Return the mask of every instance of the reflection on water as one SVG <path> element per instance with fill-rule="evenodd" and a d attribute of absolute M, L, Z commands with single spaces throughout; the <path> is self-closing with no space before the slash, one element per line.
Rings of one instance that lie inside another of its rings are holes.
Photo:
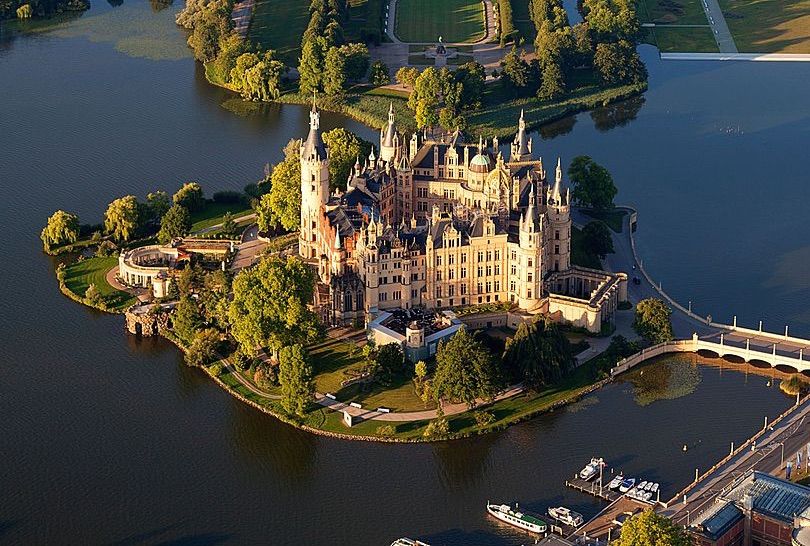
<path fill-rule="evenodd" d="M 643 96 L 639 96 L 604 107 L 596 109 L 590 112 L 590 116 L 594 123 L 595 128 L 601 132 L 605 132 L 618 127 L 622 127 L 626 125 L 631 121 L 635 120 L 646 100 Z"/>
<path fill-rule="evenodd" d="M 599 403 L 598 396 L 594 394 L 583 399 L 565 406 L 565 410 L 570 413 L 576 413 L 584 410 Z"/>
<path fill-rule="evenodd" d="M 658 360 L 634 369 L 622 376 L 622 380 L 632 384 L 635 401 L 641 406 L 647 406 L 658 400 L 671 400 L 683 397 L 694 392 L 701 380 L 701 373 L 694 355 L 676 355 L 662 360 Z"/>

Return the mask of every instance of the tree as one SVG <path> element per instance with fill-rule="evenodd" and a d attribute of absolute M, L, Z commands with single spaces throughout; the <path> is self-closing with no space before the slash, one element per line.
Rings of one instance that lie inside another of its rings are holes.
<path fill-rule="evenodd" d="M 175 203 L 161 218 L 161 226 L 157 236 L 158 240 L 161 244 L 167 244 L 176 238 L 186 236 L 190 232 L 192 225 L 190 214 L 184 206 Z"/>
<path fill-rule="evenodd" d="M 607 85 L 628 84 L 640 83 L 647 79 L 647 71 L 633 44 L 625 40 L 614 43 L 601 43 L 596 46 L 593 62 L 602 82 Z"/>
<path fill-rule="evenodd" d="M 397 343 L 389 343 L 380 347 L 377 352 L 376 357 L 376 364 L 377 372 L 382 376 L 384 381 L 389 381 L 394 375 L 403 371 L 405 361 L 401 346 Z"/>
<path fill-rule="evenodd" d="M 507 341 L 503 357 L 503 364 L 511 370 L 516 378 L 522 380 L 527 387 L 535 388 L 557 382 L 569 371 L 573 368 L 574 360 L 573 352 L 569 341 L 559 329 L 556 324 L 546 317 L 540 317 L 529 323 L 524 322 L 520 324 L 514 336 Z"/>
<path fill-rule="evenodd" d="M 501 78 L 503 78 L 515 89 L 525 89 L 529 82 L 529 65 L 525 62 L 515 46 L 513 46 L 509 53 L 506 54 L 501 62 Z"/>
<path fill-rule="evenodd" d="M 441 89 L 441 83 L 439 79 L 439 73 L 432 67 L 428 67 L 417 77 L 414 84 L 414 88 L 409 97 L 407 106 L 415 112 L 416 123 L 419 128 L 430 127 L 438 124 L 438 114 L 437 109 L 439 105 L 439 96 Z"/>
<path fill-rule="evenodd" d="M 345 66 L 347 80 L 351 82 L 356 82 L 364 79 L 369 71 L 370 61 L 370 57 L 368 47 L 363 43 L 356 42 L 347 44 L 340 46 L 346 59 Z"/>
<path fill-rule="evenodd" d="M 95 306 L 101 306 L 104 301 L 103 297 L 93 282 L 88 287 L 85 293 L 85 299 L 90 305 Z"/>
<path fill-rule="evenodd" d="M 676 525 L 667 517 L 657 514 L 651 509 L 647 509 L 628 519 L 622 527 L 622 531 L 619 539 L 614 542 L 618 546 L 690 546 L 693 542 L 684 530 Z"/>
<path fill-rule="evenodd" d="M 233 280 L 233 297 L 228 312 L 232 335 L 247 353 L 254 351 L 257 346 L 268 346 L 277 352 L 282 346 L 311 343 L 321 335 L 321 326 L 316 314 L 309 307 L 313 300 L 315 281 L 315 272 L 298 258 L 289 257 L 285 260 L 277 256 L 267 256 L 255 268 L 241 271 Z"/>
<path fill-rule="evenodd" d="M 559 98 L 564 95 L 566 89 L 564 75 L 561 60 L 556 57 L 541 64 L 541 83 L 537 95 L 542 100 L 553 100 Z"/>
<path fill-rule="evenodd" d="M 170 198 L 166 192 L 158 189 L 157 191 L 148 193 L 146 204 L 150 220 L 157 223 L 169 209 L 172 203 Z"/>
<path fill-rule="evenodd" d="M 191 366 L 205 366 L 217 360 L 218 356 L 218 350 L 220 343 L 220 334 L 215 328 L 207 328 L 195 333 L 192 341 L 185 355 L 186 363 Z"/>
<path fill-rule="evenodd" d="M 372 63 L 369 78 L 370 83 L 374 86 L 381 86 L 389 84 L 391 80 L 388 66 L 380 60 L 378 60 Z"/>
<path fill-rule="evenodd" d="M 323 38 L 317 38 L 303 42 L 301 58 L 299 65 L 299 89 L 302 94 L 308 95 L 321 90 L 323 69 L 324 69 L 324 58 L 326 54 L 325 42 Z"/>
<path fill-rule="evenodd" d="M 303 417 L 307 406 L 312 397 L 314 390 L 312 382 L 313 371 L 308 359 L 306 352 L 301 345 L 296 344 L 281 348 L 279 352 L 279 381 L 281 388 L 281 404 L 288 413 Z"/>
<path fill-rule="evenodd" d="M 79 233 L 79 219 L 76 215 L 60 210 L 56 210 L 48 219 L 46 225 L 41 232 L 40 236 L 46 251 L 53 246 L 57 245 L 73 243 L 78 239 Z"/>
<path fill-rule="evenodd" d="M 324 68 L 322 78 L 322 85 L 324 93 L 328 95 L 335 95 L 342 94 L 345 90 L 348 79 L 347 72 L 347 57 L 343 47 L 332 47 L 327 51 L 324 62 Z"/>
<path fill-rule="evenodd" d="M 235 221 L 232 213 L 229 211 L 224 214 L 221 229 L 222 233 L 229 237 L 234 237 L 237 233 L 237 225 Z"/>
<path fill-rule="evenodd" d="M 250 52 L 246 52 L 241 54 L 236 58 L 235 63 L 229 74 L 229 80 L 232 86 L 241 92 L 245 86 L 245 75 L 247 70 L 259 63 L 261 59 L 256 53 Z"/>
<path fill-rule="evenodd" d="M 263 59 L 245 69 L 243 76 L 238 78 L 241 82 L 241 94 L 245 99 L 268 102 L 277 99 L 281 92 L 281 78 L 286 68 L 282 62 L 273 58 L 273 52 L 268 50 L 264 55 Z M 235 67 L 231 72 L 232 76 L 239 67 Z"/>
<path fill-rule="evenodd" d="M 639 301 L 636 306 L 633 328 L 638 334 L 651 343 L 661 343 L 673 340 L 673 335 L 671 321 L 671 316 L 672 312 L 665 302 L 656 298 L 650 298 Z"/>
<path fill-rule="evenodd" d="M 367 157 L 371 149 L 371 143 L 359 138 L 353 133 L 343 128 L 337 128 L 323 133 L 322 137 L 329 152 L 329 166 L 330 182 L 333 189 L 345 189 L 346 182 L 352 169 L 358 158 Z"/>
<path fill-rule="evenodd" d="M 196 60 L 203 62 L 212 61 L 216 56 L 218 52 L 220 36 L 220 22 L 211 17 L 203 17 L 197 23 L 188 39 L 188 45 L 193 51 Z"/>
<path fill-rule="evenodd" d="M 427 365 L 424 361 L 420 360 L 415 364 L 414 369 L 414 376 L 420 384 L 425 378 L 427 374 Z"/>
<path fill-rule="evenodd" d="M 569 177 L 573 185 L 572 198 L 577 204 L 600 211 L 608 210 L 613 208 L 613 200 L 617 192 L 617 189 L 610 174 L 606 169 L 595 162 L 589 156 L 577 156 L 573 160 L 568 170 Z"/>
<path fill-rule="evenodd" d="M 420 73 L 417 67 L 402 67 L 398 69 L 395 75 L 395 79 L 398 84 L 405 86 L 414 87 L 416 80 Z"/>
<path fill-rule="evenodd" d="M 609 42 L 619 40 L 626 40 L 633 41 L 639 35 L 640 25 L 636 15 L 634 2 L 630 0 L 583 0 L 582 9 L 585 19 L 598 42 Z"/>
<path fill-rule="evenodd" d="M 466 109 L 472 109 L 480 107 L 482 102 L 485 86 L 485 82 L 486 76 L 484 67 L 478 62 L 472 61 L 462 65 L 455 71 L 454 76 L 455 81 L 461 84 L 459 100 L 461 108 Z"/>
<path fill-rule="evenodd" d="M 187 182 L 173 195 L 173 202 L 183 206 L 190 212 L 198 211 L 204 204 L 203 191 L 200 185 L 196 182 Z"/>
<path fill-rule="evenodd" d="M 604 222 L 598 221 L 591 221 L 583 229 L 583 236 L 585 246 L 590 253 L 595 255 L 602 259 L 608 254 L 614 252 L 613 241 L 610 230 Z"/>
<path fill-rule="evenodd" d="M 446 399 L 465 402 L 470 408 L 475 407 L 477 399 L 491 400 L 498 388 L 498 372 L 491 354 L 487 350 L 474 336 L 467 332 L 467 328 L 463 327 L 447 341 L 440 343 L 436 356 L 436 370 L 433 381 L 434 396 L 437 400 Z"/>
<path fill-rule="evenodd" d="M 257 211 L 260 230 L 267 231 L 272 227 L 281 226 L 287 230 L 293 230 L 298 228 L 300 224 L 301 188 L 301 179 L 300 163 L 298 155 L 301 144 L 301 140 L 291 140 L 284 149 L 285 159 L 274 167 L 271 176 L 271 187 L 269 192 L 262 197 Z"/>
<path fill-rule="evenodd" d="M 105 213 L 104 223 L 105 231 L 110 234 L 118 241 L 128 241 L 134 236 L 139 226 L 139 208 L 137 198 L 133 195 L 129 195 L 112 201 L 109 205 Z"/>
<path fill-rule="evenodd" d="M 193 341 L 195 334 L 202 328 L 202 318 L 196 301 L 188 296 L 183 296 L 177 304 L 172 321 L 173 329 L 180 339 L 188 345 Z"/>

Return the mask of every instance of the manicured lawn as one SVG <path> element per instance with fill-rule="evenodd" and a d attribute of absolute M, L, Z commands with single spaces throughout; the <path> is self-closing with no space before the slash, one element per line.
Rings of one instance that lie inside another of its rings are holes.
<path fill-rule="evenodd" d="M 242 203 L 219 203 L 208 201 L 202 209 L 191 214 L 192 226 L 191 232 L 194 233 L 218 224 L 222 222 L 222 218 L 225 213 L 231 212 L 235 220 L 239 217 L 252 212 L 249 206 Z"/>
<path fill-rule="evenodd" d="M 578 265 L 584 267 L 596 269 L 602 269 L 601 262 L 597 256 L 587 251 L 584 247 L 584 238 L 581 230 L 573 226 L 572 225 L 571 240 L 571 261 L 572 265 Z"/>
<path fill-rule="evenodd" d="M 702 6 L 701 0 L 643 0 L 639 2 L 638 15 L 640 22 L 644 23 L 646 22 L 670 24 L 693 24 L 708 25 L 709 23 Z"/>
<path fill-rule="evenodd" d="M 273 49 L 285 63 L 291 66 L 297 66 L 302 36 L 308 25 L 310 16 L 309 8 L 310 4 L 309 0 L 256 0 L 251 23 L 248 34 L 248 39 L 252 42 L 257 43 L 266 49 Z"/>
<path fill-rule="evenodd" d="M 337 393 L 341 388 L 341 382 L 352 376 L 346 372 L 359 371 L 364 365 L 364 360 L 361 349 L 357 347 L 354 351 L 351 343 L 330 339 L 322 343 L 307 348 L 312 359 L 315 376 L 314 380 L 316 391 L 323 393 Z"/>
<path fill-rule="evenodd" d="M 483 38 L 485 34 L 484 19 L 482 4 L 479 0 L 400 0 L 397 7 L 395 32 L 401 41 L 410 42 L 436 42 L 441 35 L 444 43 L 457 42 L 473 42 Z"/>
<path fill-rule="evenodd" d="M 652 29 L 645 29 L 651 31 L 646 35 L 651 38 L 645 41 L 657 46 L 661 52 L 705 52 L 710 53 L 719 51 L 717 44 L 711 29 L 708 27 L 692 27 L 688 28 L 668 27 L 659 25 Z"/>
<path fill-rule="evenodd" d="M 106 280 L 106 273 L 118 264 L 118 257 L 112 257 L 92 257 L 66 266 L 64 279 L 66 287 L 78 297 L 83 298 L 90 284 L 95 284 L 96 288 L 103 297 L 108 307 L 115 310 L 121 310 L 127 308 L 135 302 L 136 298 L 125 292 L 120 291 L 112 287 Z"/>
<path fill-rule="evenodd" d="M 810 0 L 720 0 L 720 5 L 739 52 L 766 53 L 770 52 L 791 53 L 810 53 Z"/>
<path fill-rule="evenodd" d="M 588 210 L 583 210 L 584 214 L 598 220 L 602 221 L 616 233 L 621 233 L 623 228 L 623 220 L 626 214 L 626 212 L 622 210 L 615 210 L 600 212 Z"/>

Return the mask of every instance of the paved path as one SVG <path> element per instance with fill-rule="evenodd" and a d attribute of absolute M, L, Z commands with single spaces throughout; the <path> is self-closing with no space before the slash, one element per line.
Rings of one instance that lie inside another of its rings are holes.
<path fill-rule="evenodd" d="M 777 62 L 810 62 L 810 54 L 760 53 L 660 53 L 661 60 L 684 60 L 737 61 L 754 61 Z"/>
<path fill-rule="evenodd" d="M 149 301 L 151 298 L 148 290 L 143 288 L 133 288 L 121 283 L 118 277 L 119 266 L 117 265 L 108 271 L 105 278 L 106 282 L 115 289 L 128 293 L 136 297 L 141 301 Z"/>
<path fill-rule="evenodd" d="M 701 0 L 704 11 L 711 26 L 713 35 L 721 53 L 737 53 L 738 51 L 735 43 L 728 27 L 718 0 Z"/>

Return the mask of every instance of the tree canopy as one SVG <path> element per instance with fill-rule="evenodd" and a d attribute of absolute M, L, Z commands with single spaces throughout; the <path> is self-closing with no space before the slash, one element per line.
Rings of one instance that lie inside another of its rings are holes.
<path fill-rule="evenodd" d="M 56 210 L 48 219 L 46 225 L 43 229 L 40 236 L 46 250 L 50 249 L 52 246 L 77 242 L 79 234 L 79 219 L 76 215 L 60 210 Z"/>
<path fill-rule="evenodd" d="M 197 332 L 201 329 L 203 324 L 201 315 L 196 301 L 189 296 L 182 296 L 179 301 L 172 318 L 172 325 L 175 332 L 181 340 L 188 344 L 192 343 Z"/>
<path fill-rule="evenodd" d="M 569 177 L 573 185 L 572 198 L 579 205 L 597 210 L 608 210 L 614 207 L 613 201 L 617 193 L 617 189 L 609 172 L 588 156 L 577 156 L 573 160 L 568 170 Z"/>
<path fill-rule="evenodd" d="M 301 345 L 297 344 L 281 348 L 279 352 L 279 381 L 282 393 L 281 404 L 288 413 L 303 417 L 314 392 L 312 380 L 313 372 L 306 351 Z"/>
<path fill-rule="evenodd" d="M 187 182 L 173 195 L 173 202 L 183 206 L 190 212 L 194 212 L 200 209 L 204 204 L 203 191 L 201 186 L 196 182 Z"/>
<path fill-rule="evenodd" d="M 104 223 L 105 231 L 110 234 L 118 241 L 128 241 L 134 236 L 138 229 L 140 216 L 138 202 L 136 196 L 129 195 L 124 197 L 116 199 L 109 204 L 105 214 Z"/>
<path fill-rule="evenodd" d="M 271 176 L 271 184 L 270 191 L 262 197 L 257 210 L 259 229 L 265 231 L 280 226 L 287 230 L 293 230 L 298 228 L 300 223 L 301 191 L 301 176 L 299 156 L 301 140 L 291 140 L 284 148 L 285 159 L 274 167 Z"/>
<path fill-rule="evenodd" d="M 597 256 L 603 260 L 607 254 L 614 252 L 613 239 L 609 228 L 604 222 L 598 221 L 590 221 L 582 230 L 585 245 L 588 252 Z"/>
<path fill-rule="evenodd" d="M 524 382 L 529 388 L 534 388 L 559 381 L 574 365 L 574 359 L 570 343 L 554 322 L 542 316 L 529 323 L 524 322 L 520 324 L 514 336 L 507 341 L 503 357 L 504 365 L 512 371 L 516 377 Z"/>
<path fill-rule="evenodd" d="M 622 527 L 620 538 L 614 542 L 618 546 L 690 546 L 693 542 L 683 529 L 677 526 L 665 516 L 657 514 L 651 509 L 647 509 L 628 519 Z"/>
<path fill-rule="evenodd" d="M 391 80 L 388 66 L 383 62 L 377 59 L 371 66 L 369 77 L 370 83 L 374 86 L 381 86 L 389 84 Z"/>
<path fill-rule="evenodd" d="M 232 335 L 247 353 L 252 353 L 258 346 L 268 346 L 277 352 L 283 346 L 299 343 L 305 344 L 315 340 L 321 333 L 321 325 L 315 313 L 310 310 L 309 306 L 313 300 L 315 280 L 315 272 L 298 258 L 283 259 L 277 256 L 267 256 L 254 268 L 240 272 L 233 281 L 233 299 L 230 304 L 228 314 Z"/>
<path fill-rule="evenodd" d="M 330 185 L 332 189 L 340 189 L 345 191 L 347 180 L 350 172 L 358 158 L 363 158 L 368 156 L 371 150 L 371 143 L 364 140 L 344 128 L 336 128 L 323 133 L 322 138 L 329 151 L 329 165 Z"/>
<path fill-rule="evenodd" d="M 634 46 L 631 42 L 623 40 L 613 43 L 601 43 L 597 45 L 593 60 L 594 65 L 603 83 L 609 85 L 639 83 L 647 80 L 647 71 Z"/>
<path fill-rule="evenodd" d="M 175 203 L 161 218 L 161 226 L 157 236 L 158 240 L 161 244 L 167 244 L 175 238 L 186 236 L 190 232 L 192 225 L 190 214 L 184 206 Z"/>
<path fill-rule="evenodd" d="M 441 342 L 436 354 L 436 369 L 432 383 L 434 394 L 438 400 L 447 399 L 456 402 L 464 402 L 471 408 L 475 406 L 477 398 L 488 400 L 493 398 L 498 389 L 499 374 L 493 357 L 480 341 L 463 327 L 447 341 Z"/>
<path fill-rule="evenodd" d="M 638 302 L 636 306 L 633 327 L 637 333 L 651 343 L 659 343 L 673 340 L 671 318 L 672 310 L 663 300 L 656 298 L 648 298 Z"/>

